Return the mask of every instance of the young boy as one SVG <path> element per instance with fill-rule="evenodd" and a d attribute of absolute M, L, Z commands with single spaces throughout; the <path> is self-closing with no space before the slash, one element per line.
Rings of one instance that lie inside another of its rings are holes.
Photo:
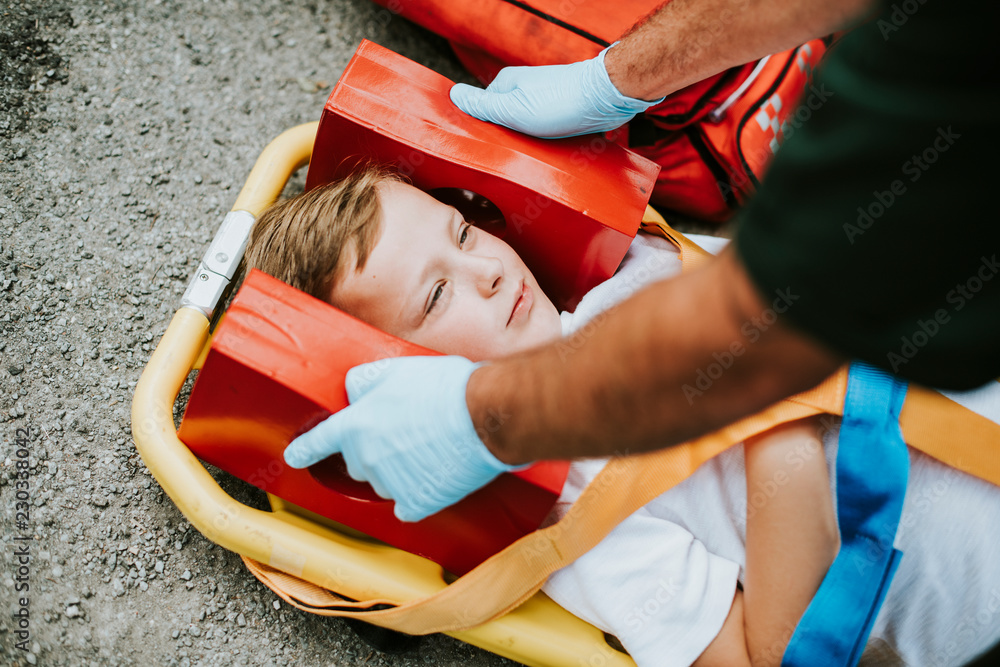
<path fill-rule="evenodd" d="M 505 242 L 466 223 L 458 212 L 384 171 L 367 168 L 331 186 L 320 187 L 267 209 L 256 223 L 246 253 L 247 266 L 256 267 L 395 336 L 441 351 L 477 360 L 499 357 L 560 337 L 560 316 L 517 254 Z"/>
<path fill-rule="evenodd" d="M 733 448 L 701 467 L 692 477 L 629 517 L 592 551 L 551 577 L 544 590 L 569 610 L 619 638 L 640 666 L 778 664 L 794 627 L 818 587 L 839 546 L 830 475 L 837 445 L 836 428 L 821 434 L 813 421 L 786 425 Z M 573 313 L 558 313 L 516 253 L 505 242 L 468 224 L 457 211 L 382 170 L 370 168 L 270 207 L 256 222 L 246 255 L 246 262 L 389 333 L 438 351 L 479 360 L 515 353 L 569 334 L 585 335 L 584 326 L 645 285 L 679 272 L 677 252 L 663 239 L 639 235 L 615 276 L 587 293 Z M 1000 491 L 912 450 L 910 483 L 896 544 L 905 554 L 870 638 L 865 658 L 884 664 L 961 664 L 1000 639 L 1000 574 L 995 566 L 1000 550 L 995 531 L 978 530 L 966 513 L 972 506 L 988 517 L 1000 512 Z M 575 462 L 555 514 L 564 513 L 605 461 Z M 705 237 L 698 242 L 718 246 L 718 240 Z"/>

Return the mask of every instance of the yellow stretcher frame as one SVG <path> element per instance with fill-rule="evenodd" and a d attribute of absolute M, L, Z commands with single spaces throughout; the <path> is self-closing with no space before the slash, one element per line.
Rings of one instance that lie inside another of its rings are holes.
<path fill-rule="evenodd" d="M 402 602 L 427 596 L 447 586 L 442 568 L 429 560 L 312 519 L 308 513 L 269 495 L 272 511 L 257 510 L 241 503 L 224 492 L 202 464 L 178 438 L 173 420 L 173 404 L 191 371 L 200 368 L 210 341 L 210 312 L 184 305 L 178 309 L 138 380 L 132 404 L 132 427 L 135 446 L 149 470 L 186 519 L 208 539 L 223 547 L 353 599 L 389 599 Z M 607 645 L 603 632 L 561 608 L 541 592 L 514 611 L 476 628 L 447 634 L 468 643 L 532 667 L 575 667 L 597 665 L 612 667 L 636 667 L 633 659 Z M 315 121 L 289 129 L 273 140 L 261 153 L 231 210 L 256 216 L 279 196 L 290 176 L 309 161 L 318 125 Z M 196 274 L 192 280 L 211 277 Z"/>

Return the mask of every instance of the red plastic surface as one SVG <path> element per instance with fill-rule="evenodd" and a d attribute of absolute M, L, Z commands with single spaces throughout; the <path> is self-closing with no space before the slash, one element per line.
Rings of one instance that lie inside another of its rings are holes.
<path fill-rule="evenodd" d="M 518 252 L 547 294 L 560 309 L 571 309 L 590 288 L 612 276 L 637 231 L 660 167 L 599 135 L 557 140 L 536 139 L 468 116 L 452 105 L 448 94 L 453 81 L 371 42 L 363 41 L 331 94 L 323 112 L 307 180 L 307 189 L 334 180 L 354 168 L 362 160 L 391 164 L 425 192 L 441 188 L 458 188 L 475 192 L 497 205 L 506 221 L 506 228 L 496 233 Z"/>
<path fill-rule="evenodd" d="M 348 404 L 344 383 L 345 372 L 356 365 L 388 357 L 437 353 L 388 335 L 257 270 L 250 274 L 213 336 L 212 346 L 193 389 L 178 435 L 198 457 L 290 502 L 351 527 L 407 551 L 425 556 L 456 574 L 462 574 L 528 532 L 538 527 L 560 494 L 569 466 L 564 462 L 544 462 L 512 474 L 506 474 L 454 506 L 419 522 L 406 524 L 395 519 L 392 502 L 378 497 L 368 485 L 349 478 L 339 455 L 304 470 L 289 468 L 281 455 L 290 440 Z"/>

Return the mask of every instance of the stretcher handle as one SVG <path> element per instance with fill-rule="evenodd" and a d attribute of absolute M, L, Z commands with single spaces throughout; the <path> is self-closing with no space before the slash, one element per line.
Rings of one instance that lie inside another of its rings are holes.
<path fill-rule="evenodd" d="M 173 418 L 173 403 L 209 339 L 209 316 L 200 308 L 182 305 L 177 311 L 149 360 L 136 386 L 132 407 L 132 431 L 137 450 L 153 476 L 189 522 L 209 539 L 229 550 L 300 573 L 304 577 L 348 595 L 371 591 L 368 584 L 361 591 L 337 579 L 353 580 L 355 576 L 331 577 L 326 573 L 343 571 L 342 563 L 330 556 L 338 549 L 315 531 L 292 523 L 272 512 L 257 510 L 238 502 L 223 491 L 203 465 L 178 438 Z M 262 151 L 232 209 L 255 216 L 280 194 L 290 176 L 309 160 L 318 123 L 309 123 L 284 131 Z M 379 582 L 379 590 L 387 591 L 396 602 L 430 592 L 425 587 L 393 586 L 391 582 Z"/>
<path fill-rule="evenodd" d="M 291 128 L 280 135 L 263 150 L 242 189 L 232 209 L 226 216 L 192 276 L 181 302 L 181 306 L 198 310 L 211 319 L 227 288 L 235 276 L 243 256 L 254 222 L 261 211 L 277 199 L 291 174 L 309 162 L 318 124 L 314 122 Z"/>

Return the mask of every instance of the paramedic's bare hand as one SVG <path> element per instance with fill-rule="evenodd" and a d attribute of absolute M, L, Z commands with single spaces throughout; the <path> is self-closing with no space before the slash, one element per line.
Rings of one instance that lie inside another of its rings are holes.
<path fill-rule="evenodd" d="M 608 77 L 604 62 L 606 49 L 595 58 L 574 64 L 534 67 L 508 67 L 502 70 L 491 84 L 484 90 L 464 84 L 456 84 L 451 90 L 451 100 L 461 109 L 472 116 L 539 137 L 556 138 L 613 130 L 624 124 L 636 115 L 662 100 L 649 101 L 623 96 Z"/>
<path fill-rule="evenodd" d="M 469 377 L 478 365 L 462 357 L 405 357 L 386 359 L 352 368 L 347 374 L 345 383 L 351 405 L 294 440 L 284 452 L 286 463 L 297 468 L 306 467 L 336 453 L 343 453 L 351 478 L 369 482 L 380 496 L 395 499 L 395 515 L 403 521 L 417 521 L 437 512 L 484 486 L 500 474 L 513 468 L 496 459 L 478 437 L 466 404 L 466 389 Z"/>

